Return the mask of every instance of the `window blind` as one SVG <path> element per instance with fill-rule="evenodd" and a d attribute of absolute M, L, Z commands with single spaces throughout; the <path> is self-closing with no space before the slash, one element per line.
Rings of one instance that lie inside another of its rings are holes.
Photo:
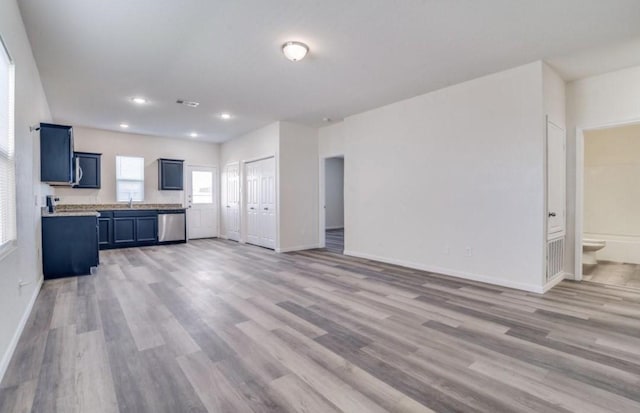
<path fill-rule="evenodd" d="M 10 247 L 16 239 L 16 200 L 14 122 L 14 65 L 2 38 L 0 38 L 0 254 Z"/>
<path fill-rule="evenodd" d="M 140 202 L 144 200 L 144 158 L 140 157 L 120 156 L 116 156 L 116 197 L 118 202 L 122 202 L 131 200 Z"/>

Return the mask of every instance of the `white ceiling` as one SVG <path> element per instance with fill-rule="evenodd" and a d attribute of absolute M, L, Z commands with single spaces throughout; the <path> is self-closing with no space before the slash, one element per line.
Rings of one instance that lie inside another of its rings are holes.
<path fill-rule="evenodd" d="M 320 126 L 324 117 L 336 119 L 470 79 L 540 59 L 547 59 L 569 79 L 640 63 L 640 0 L 224 0 L 18 0 L 55 121 L 113 130 L 122 122 L 130 123 L 130 132 L 187 138 L 190 131 L 198 131 L 204 139 L 220 142 L 280 119 Z M 282 42 L 299 39 L 311 47 L 310 55 L 300 63 L 288 62 L 279 51 Z M 128 99 L 139 94 L 151 100 L 147 106 L 134 106 Z M 199 101 L 201 105 L 194 109 L 175 104 L 177 98 Z M 222 111 L 231 111 L 235 118 L 225 122 L 216 117 Z"/>

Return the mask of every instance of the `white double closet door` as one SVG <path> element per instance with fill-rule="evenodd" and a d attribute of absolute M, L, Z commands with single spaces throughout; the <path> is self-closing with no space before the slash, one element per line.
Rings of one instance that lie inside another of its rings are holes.
<path fill-rule="evenodd" d="M 276 245 L 276 175 L 275 160 L 273 157 L 257 161 L 250 162 L 245 165 L 246 186 L 247 192 L 246 200 L 247 222 L 247 241 L 248 243 L 268 248 L 275 249 Z"/>

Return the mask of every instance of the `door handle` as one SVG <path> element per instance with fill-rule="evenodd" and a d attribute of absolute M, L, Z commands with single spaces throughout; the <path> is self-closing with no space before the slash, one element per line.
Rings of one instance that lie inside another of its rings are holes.
<path fill-rule="evenodd" d="M 250 207 L 250 210 L 254 210 L 255 208 L 254 207 Z"/>
<path fill-rule="evenodd" d="M 269 208 L 265 207 L 264 210 L 269 210 Z"/>
<path fill-rule="evenodd" d="M 548 215 L 550 217 L 555 217 L 556 215 L 556 213 L 554 212 L 549 212 Z"/>

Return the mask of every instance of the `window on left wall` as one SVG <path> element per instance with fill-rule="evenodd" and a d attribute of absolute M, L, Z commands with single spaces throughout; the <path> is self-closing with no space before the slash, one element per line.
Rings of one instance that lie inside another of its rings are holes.
<path fill-rule="evenodd" d="M 15 149 L 14 126 L 14 113 L 15 107 L 14 96 L 15 92 L 14 81 L 15 67 L 8 50 L 1 36 L 0 38 L 0 257 L 7 253 L 15 244 L 17 238 L 16 221 L 16 195 L 15 172 Z"/>
<path fill-rule="evenodd" d="M 140 157 L 124 156 L 116 156 L 116 196 L 117 202 L 127 202 L 129 201 L 140 202 L 144 201 L 144 158 Z"/>

